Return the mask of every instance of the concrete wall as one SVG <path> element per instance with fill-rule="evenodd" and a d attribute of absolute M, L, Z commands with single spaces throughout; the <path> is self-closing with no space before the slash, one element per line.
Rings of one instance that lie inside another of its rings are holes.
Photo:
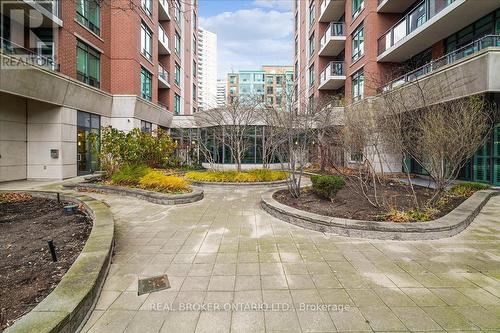
<path fill-rule="evenodd" d="M 26 160 L 27 156 L 26 143 L 26 100 L 16 96 L 0 93 L 0 182 L 26 178 Z"/>

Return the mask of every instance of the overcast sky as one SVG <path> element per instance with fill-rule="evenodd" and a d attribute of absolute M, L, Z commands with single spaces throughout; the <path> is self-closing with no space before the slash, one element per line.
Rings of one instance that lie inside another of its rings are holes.
<path fill-rule="evenodd" d="M 218 77 L 224 79 L 228 72 L 249 69 L 258 69 L 263 65 L 293 65 L 293 17 L 292 12 L 293 0 L 199 0 L 200 26 L 218 35 Z"/>

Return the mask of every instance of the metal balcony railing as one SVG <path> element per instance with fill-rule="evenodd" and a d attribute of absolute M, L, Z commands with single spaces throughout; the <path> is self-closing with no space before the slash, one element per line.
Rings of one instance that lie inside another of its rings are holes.
<path fill-rule="evenodd" d="M 10 66 L 19 68 L 26 65 L 32 65 L 37 66 L 56 71 L 59 71 L 59 64 L 56 63 L 54 58 L 42 55 L 38 52 L 31 49 L 26 48 L 9 40 L 4 38 L 0 38 L 1 50 L 3 54 L 11 55 L 15 60 L 11 64 L 7 62 L 3 62 L 1 66 L 6 67 Z"/>
<path fill-rule="evenodd" d="M 331 22 L 321 39 L 320 42 L 320 48 L 322 48 L 327 42 L 330 36 L 331 37 L 336 37 L 345 36 L 345 23 L 341 22 Z"/>
<path fill-rule="evenodd" d="M 322 83 L 326 81 L 329 77 L 336 76 L 345 76 L 345 69 L 344 62 L 340 61 L 331 61 L 326 67 L 323 71 L 320 76 L 320 82 Z"/>
<path fill-rule="evenodd" d="M 424 0 L 419 3 L 407 14 L 387 31 L 384 35 L 378 39 L 378 54 L 381 54 L 396 44 L 405 37 L 427 22 L 430 19 L 447 7 L 452 4 L 456 0 Z"/>
<path fill-rule="evenodd" d="M 432 61 L 427 64 L 401 76 L 385 85 L 379 90 L 383 92 L 389 91 L 405 84 L 416 80 L 425 75 L 436 71 L 443 67 L 480 51 L 486 48 L 493 47 L 500 47 L 500 35 L 489 35 L 482 38 L 453 51 L 442 57 Z"/>

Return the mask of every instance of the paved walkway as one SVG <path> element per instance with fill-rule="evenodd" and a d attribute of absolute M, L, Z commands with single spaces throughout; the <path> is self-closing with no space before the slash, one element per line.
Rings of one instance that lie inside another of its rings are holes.
<path fill-rule="evenodd" d="M 456 237 L 438 241 L 409 242 L 361 240 L 323 234 L 298 228 L 269 216 L 259 208 L 259 190 L 208 189 L 202 202 L 175 207 L 161 206 L 130 198 L 107 195 L 91 194 L 109 203 L 116 219 L 116 249 L 110 272 L 95 310 L 82 332 L 254 332 L 417 331 L 500 331 L 500 197 L 492 198 L 469 229 Z M 137 296 L 137 278 L 168 273 L 172 289 Z"/>

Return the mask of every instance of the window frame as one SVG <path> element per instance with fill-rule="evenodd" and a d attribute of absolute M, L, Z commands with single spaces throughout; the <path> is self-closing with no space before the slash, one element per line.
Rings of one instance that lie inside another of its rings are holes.
<path fill-rule="evenodd" d="M 153 80 L 153 74 L 147 69 L 143 66 L 141 66 L 141 97 L 146 100 L 151 102 L 152 101 L 153 93 L 153 83 L 152 78 Z M 149 89 L 145 89 L 145 85 L 147 84 L 149 85 Z"/>
<path fill-rule="evenodd" d="M 95 0 L 78 0 L 75 11 L 76 13 L 76 20 L 81 24 L 100 37 L 101 15 L 101 9 L 99 3 Z M 90 4 L 91 2 L 95 4 L 95 11 L 94 15 L 97 16 L 97 20 L 93 22 L 89 16 L 91 9 Z M 81 11 L 79 10 L 83 10 L 83 14 Z"/>
<path fill-rule="evenodd" d="M 363 22 L 353 31 L 351 41 L 351 57 L 353 62 L 357 62 L 360 58 L 364 56 L 365 52 L 365 45 L 364 26 L 364 22 Z M 363 39 L 360 41 L 361 37 Z"/>
<path fill-rule="evenodd" d="M 363 99 L 364 97 L 364 67 L 356 72 L 351 76 L 351 86 L 352 90 L 351 95 L 353 102 L 355 102 Z M 356 90 L 357 94 L 354 94 Z"/>
<path fill-rule="evenodd" d="M 101 65 L 100 61 L 101 56 L 101 52 L 81 40 L 77 39 L 76 52 L 76 76 L 79 81 L 96 88 L 100 89 Z M 90 73 L 90 67 L 89 56 L 91 56 L 97 60 L 97 77 L 92 77 Z M 79 50 L 82 50 L 85 54 L 85 63 L 84 67 L 86 72 L 79 71 L 78 60 Z"/>
<path fill-rule="evenodd" d="M 152 60 L 153 44 L 153 33 L 149 27 L 145 22 L 141 21 L 141 54 L 147 59 L 151 61 Z"/>

